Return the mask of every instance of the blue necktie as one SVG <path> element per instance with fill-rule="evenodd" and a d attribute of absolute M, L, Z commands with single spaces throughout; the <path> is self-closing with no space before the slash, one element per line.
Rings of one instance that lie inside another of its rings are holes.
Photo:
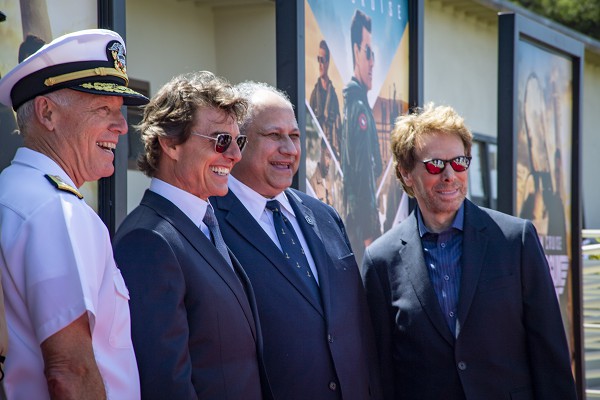
<path fill-rule="evenodd" d="M 289 263 L 292 269 L 302 280 L 306 282 L 311 292 L 312 296 L 320 302 L 320 296 L 317 283 L 311 272 L 305 253 L 300 243 L 291 223 L 282 213 L 280 209 L 280 203 L 276 200 L 267 201 L 266 208 L 272 211 L 273 215 L 274 226 L 280 243 L 283 254 Z"/>
<path fill-rule="evenodd" d="M 203 221 L 209 229 L 211 234 L 213 243 L 219 252 L 233 270 L 232 260 L 230 259 L 227 247 L 222 237 L 214 211 L 211 205 L 209 204 L 206 211 Z"/>

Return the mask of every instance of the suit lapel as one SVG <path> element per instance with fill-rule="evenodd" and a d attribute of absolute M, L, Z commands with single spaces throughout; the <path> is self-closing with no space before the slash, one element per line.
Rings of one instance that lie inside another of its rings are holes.
<path fill-rule="evenodd" d="M 416 215 L 414 211 L 409 217 L 410 223 L 405 224 L 405 229 L 400 231 L 400 237 L 403 244 L 400 248 L 400 255 L 405 265 L 406 271 L 416 295 L 422 307 L 435 327 L 439 332 L 450 344 L 454 344 L 454 339 L 450 330 L 447 325 L 434 290 L 425 264 L 421 241 L 418 232 Z"/>
<path fill-rule="evenodd" d="M 311 296 L 308 283 L 298 277 L 291 269 L 291 267 L 280 250 L 257 222 L 250 214 L 231 190 L 227 195 L 223 197 L 214 198 L 214 202 L 219 209 L 227 210 L 228 212 L 225 218 L 226 222 L 244 238 L 248 243 L 269 260 L 274 268 L 286 278 L 295 289 L 299 291 L 314 308 L 321 314 L 323 314 L 322 308 L 318 300 Z"/>
<path fill-rule="evenodd" d="M 462 268 L 458 309 L 457 312 L 458 322 L 456 336 L 460 334 L 460 328 L 464 323 L 467 317 L 476 290 L 483 264 L 488 241 L 487 236 L 482 232 L 485 228 L 477 214 L 481 212 L 471 201 L 465 200 L 464 230 L 462 256 L 461 262 Z"/>
<path fill-rule="evenodd" d="M 141 204 L 152 209 L 159 215 L 168 222 L 194 247 L 199 254 L 206 262 L 223 280 L 229 287 L 237 299 L 247 319 L 255 339 L 256 337 L 256 328 L 254 318 L 248 298 L 242 283 L 236 274 L 226 262 L 212 243 L 192 221 L 177 207 L 171 202 L 165 198 L 149 190 L 147 190 L 141 202 Z M 234 262 L 234 268 L 239 268 L 239 263 Z"/>

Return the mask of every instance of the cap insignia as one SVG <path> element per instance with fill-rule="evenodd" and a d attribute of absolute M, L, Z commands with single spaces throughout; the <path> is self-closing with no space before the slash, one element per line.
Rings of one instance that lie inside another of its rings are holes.
<path fill-rule="evenodd" d="M 54 175 L 50 175 L 46 174 L 45 176 L 49 182 L 59 190 L 65 191 L 74 195 L 80 199 L 83 199 L 83 195 L 76 189 L 65 182 L 64 182 L 60 176 Z"/>
<path fill-rule="evenodd" d="M 126 75 L 126 55 L 124 46 L 118 41 L 110 41 L 107 46 L 107 54 L 113 59 L 114 63 L 114 68 Z"/>

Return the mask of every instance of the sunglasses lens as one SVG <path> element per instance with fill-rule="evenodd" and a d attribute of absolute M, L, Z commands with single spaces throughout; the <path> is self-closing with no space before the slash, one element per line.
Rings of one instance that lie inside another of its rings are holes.
<path fill-rule="evenodd" d="M 219 134 L 216 139 L 217 139 L 215 145 L 215 151 L 218 153 L 223 153 L 227 150 L 230 145 L 232 140 L 232 136 L 228 134 Z"/>
<path fill-rule="evenodd" d="M 237 137 L 236 142 L 240 150 L 240 152 L 243 151 L 243 150 L 247 143 L 247 136 L 243 135 L 241 135 Z"/>
<path fill-rule="evenodd" d="M 461 156 L 454 159 L 450 161 L 452 169 L 457 172 L 462 172 L 467 170 L 469 166 L 470 162 L 469 158 L 468 158 L 464 156 Z"/>
<path fill-rule="evenodd" d="M 431 174 L 438 174 L 442 172 L 444 168 L 445 165 L 443 161 L 438 159 L 434 159 L 426 162 L 425 163 L 426 170 Z"/>
<path fill-rule="evenodd" d="M 374 56 L 374 51 L 369 47 L 367 45 L 366 50 L 366 54 L 367 60 L 369 60 L 374 59 L 375 55 Z"/>

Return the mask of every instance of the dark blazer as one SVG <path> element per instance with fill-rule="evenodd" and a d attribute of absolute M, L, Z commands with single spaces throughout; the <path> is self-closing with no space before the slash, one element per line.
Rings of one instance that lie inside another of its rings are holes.
<path fill-rule="evenodd" d="M 446 324 L 426 268 L 415 213 L 383 235 L 367 248 L 362 271 L 374 325 L 387 398 L 420 400 L 505 399 L 567 400 L 576 398 L 567 345 L 557 299 L 547 263 L 535 229 L 531 222 L 494 211 L 480 208 L 465 199 L 464 229 L 461 282 L 457 315 L 459 325 L 456 339 Z"/>
<path fill-rule="evenodd" d="M 140 374 L 142 399 L 209 399 L 220 400 L 261 399 L 261 376 L 259 359 L 262 349 L 260 326 L 257 322 L 255 300 L 248 279 L 235 258 L 231 257 L 236 273 L 229 266 L 210 241 L 184 213 L 166 198 L 147 190 L 139 206 L 128 215 L 119 228 L 114 239 L 114 256 L 129 289 L 132 326 L 132 337 Z M 268 385 L 263 384 L 263 389 L 268 389 Z"/>
<path fill-rule="evenodd" d="M 380 389 L 373 337 L 367 306 L 358 268 L 352 252 L 340 217 L 333 208 L 299 191 L 288 189 L 287 194 L 318 270 L 322 305 L 310 296 L 309 291 L 289 268 L 282 253 L 231 190 L 225 197 L 211 198 L 225 241 L 242 264 L 252 283 L 255 292 L 264 338 L 264 361 L 274 397 L 283 400 L 319 400 L 332 399 L 363 400 L 380 397 Z"/>

